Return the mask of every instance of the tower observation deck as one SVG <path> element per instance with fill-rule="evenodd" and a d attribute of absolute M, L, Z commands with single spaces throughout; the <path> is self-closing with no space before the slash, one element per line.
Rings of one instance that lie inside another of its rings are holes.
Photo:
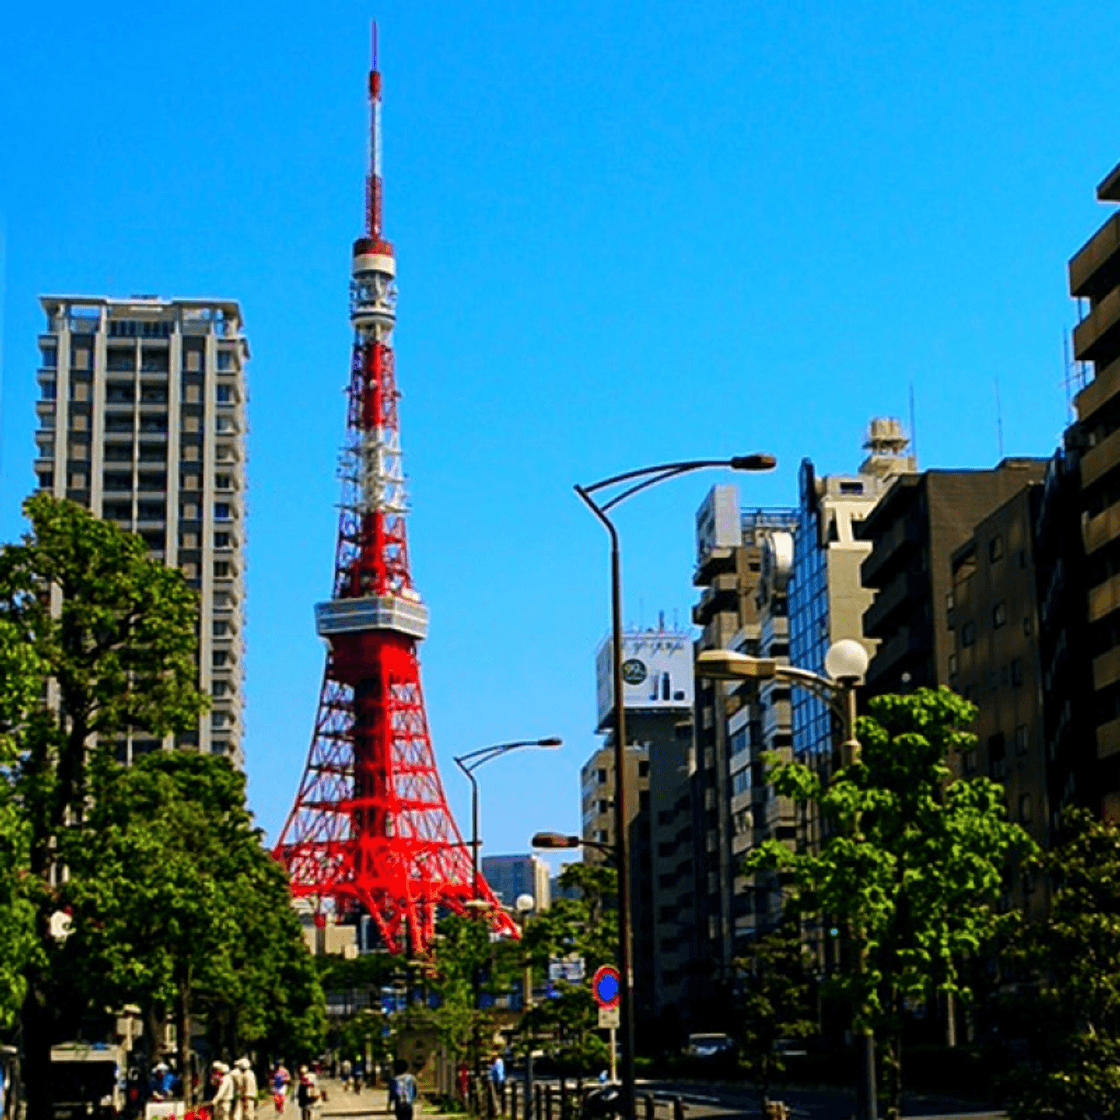
<path fill-rule="evenodd" d="M 493 929 L 516 937 L 516 928 L 483 879 L 473 885 L 471 858 L 448 808 L 432 750 L 421 688 L 417 645 L 428 633 L 428 612 L 411 581 L 406 532 L 407 505 L 401 449 L 393 345 L 396 310 L 395 255 L 382 229 L 381 86 L 374 27 L 373 62 L 369 77 L 370 165 L 366 188 L 366 233 L 353 244 L 350 308 L 353 340 L 341 474 L 343 489 L 331 598 L 315 607 L 316 629 L 329 648 L 308 760 L 296 799 L 274 852 L 288 870 L 293 896 L 311 900 L 319 913 L 368 912 L 389 950 L 427 951 L 439 911 L 464 912 L 472 898 L 485 904 Z"/>

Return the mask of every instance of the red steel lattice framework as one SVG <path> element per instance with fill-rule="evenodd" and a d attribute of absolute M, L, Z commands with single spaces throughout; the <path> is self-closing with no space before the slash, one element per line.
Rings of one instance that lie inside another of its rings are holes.
<path fill-rule="evenodd" d="M 412 585 L 408 559 L 405 498 L 392 344 L 396 300 L 394 247 L 383 237 L 380 116 L 382 80 L 377 66 L 376 27 L 369 84 L 371 163 L 366 192 L 366 235 L 354 242 L 350 308 L 354 339 L 348 396 L 347 435 L 342 457 L 343 491 L 331 601 L 316 606 L 316 626 L 330 645 L 309 756 L 296 800 L 274 853 L 288 870 L 294 897 L 312 899 L 317 911 L 367 911 L 390 950 L 427 951 L 440 908 L 462 913 L 475 895 L 470 857 L 446 802 L 431 745 L 420 682 L 417 644 L 427 633 L 427 611 Z M 495 930 L 517 937 L 517 929 L 481 878 L 477 893 Z"/>

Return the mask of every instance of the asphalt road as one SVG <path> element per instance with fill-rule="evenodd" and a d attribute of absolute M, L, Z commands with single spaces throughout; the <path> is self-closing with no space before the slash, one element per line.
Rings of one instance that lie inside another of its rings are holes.
<path fill-rule="evenodd" d="M 702 1120 L 707 1117 L 732 1118 L 741 1117 L 753 1120 L 759 1116 L 759 1097 L 751 1086 L 732 1084 L 660 1081 L 640 1081 L 638 1094 L 652 1092 L 658 1098 L 682 1097 L 686 1105 L 686 1120 Z M 851 1090 L 835 1088 L 803 1088 L 780 1086 L 771 1090 L 771 1098 L 785 1101 L 794 1120 L 848 1120 L 853 1115 L 854 1094 Z M 908 1093 L 903 1096 L 903 1113 L 905 1117 L 926 1118 L 967 1117 L 971 1120 L 994 1120 L 1003 1114 L 995 1111 L 979 1111 L 984 1107 L 971 1100 L 945 1095 Z"/>

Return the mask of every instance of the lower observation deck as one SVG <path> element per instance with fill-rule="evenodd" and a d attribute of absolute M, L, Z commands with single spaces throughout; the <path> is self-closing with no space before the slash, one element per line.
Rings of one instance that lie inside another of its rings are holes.
<path fill-rule="evenodd" d="M 428 610 L 417 595 L 414 599 L 397 596 L 370 596 L 361 598 L 337 599 L 317 604 L 315 610 L 317 634 L 324 638 L 349 633 L 378 630 L 386 630 L 408 635 L 422 641 L 428 632 Z"/>

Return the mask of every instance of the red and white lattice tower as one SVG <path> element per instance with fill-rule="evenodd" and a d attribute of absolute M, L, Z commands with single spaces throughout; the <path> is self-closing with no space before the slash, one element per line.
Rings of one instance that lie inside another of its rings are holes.
<path fill-rule="evenodd" d="M 474 895 L 471 860 L 447 804 L 433 754 L 421 691 L 417 645 L 427 635 L 428 612 L 411 583 L 406 536 L 406 503 L 392 343 L 396 301 L 394 248 L 383 236 L 380 115 L 382 82 L 377 66 L 376 26 L 369 89 L 371 123 L 365 235 L 354 243 L 350 310 L 354 337 L 348 397 L 347 435 L 342 457 L 343 494 L 331 601 L 316 605 L 316 626 L 330 646 L 304 778 L 274 854 L 288 869 L 294 897 L 312 899 L 318 913 L 364 911 L 371 916 L 391 951 L 428 949 L 440 909 L 462 913 Z M 515 937 L 518 931 L 483 880 L 477 890 L 495 929 Z"/>

